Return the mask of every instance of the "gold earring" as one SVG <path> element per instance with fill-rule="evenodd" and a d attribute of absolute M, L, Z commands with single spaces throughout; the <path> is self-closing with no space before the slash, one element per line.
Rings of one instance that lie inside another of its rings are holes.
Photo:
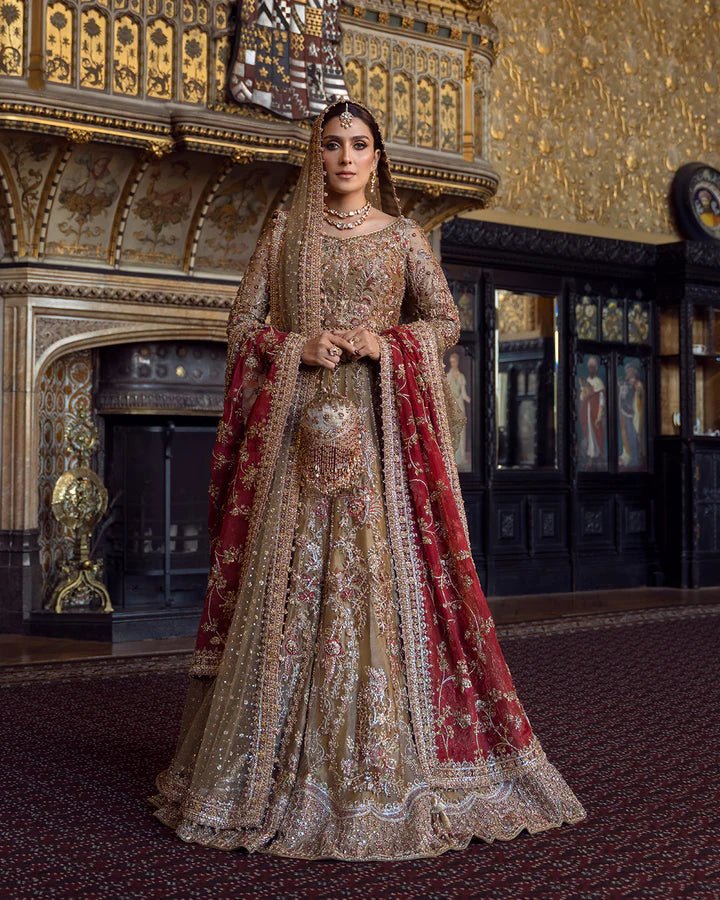
<path fill-rule="evenodd" d="M 376 168 L 373 168 L 372 173 L 370 188 L 370 193 L 372 194 L 374 192 L 376 184 L 376 180 L 377 172 Z"/>

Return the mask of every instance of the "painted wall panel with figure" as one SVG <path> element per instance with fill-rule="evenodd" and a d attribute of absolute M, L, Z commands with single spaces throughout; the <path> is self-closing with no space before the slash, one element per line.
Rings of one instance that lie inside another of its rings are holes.
<path fill-rule="evenodd" d="M 608 394 L 608 364 L 595 354 L 583 354 L 577 365 L 577 418 L 578 470 L 583 471 L 608 471 L 608 435 L 607 428 Z"/>

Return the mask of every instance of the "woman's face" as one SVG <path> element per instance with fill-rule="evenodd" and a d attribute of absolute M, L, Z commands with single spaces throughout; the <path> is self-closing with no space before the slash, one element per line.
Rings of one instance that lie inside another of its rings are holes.
<path fill-rule="evenodd" d="M 326 186 L 330 194 L 340 195 L 356 193 L 363 191 L 380 156 L 380 150 L 374 150 L 372 133 L 368 125 L 355 115 L 349 128 L 343 128 L 338 117 L 331 118 L 323 128 L 321 140 L 323 164 L 326 172 Z"/>

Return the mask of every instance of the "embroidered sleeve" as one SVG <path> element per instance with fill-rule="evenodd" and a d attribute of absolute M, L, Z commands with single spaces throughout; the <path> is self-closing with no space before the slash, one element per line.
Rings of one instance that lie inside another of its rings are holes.
<path fill-rule="evenodd" d="M 250 338 L 257 339 L 258 347 L 267 361 L 275 359 L 288 334 L 266 324 L 270 301 L 270 266 L 276 229 L 284 227 L 284 213 L 276 212 L 271 221 L 264 229 L 249 262 L 230 311 L 227 329 L 228 348 L 226 378 L 226 384 L 230 380 L 242 345 Z"/>
<path fill-rule="evenodd" d="M 408 237 L 409 247 L 406 265 L 406 290 L 402 313 L 404 321 L 411 325 L 418 321 L 429 323 L 434 330 L 440 353 L 457 343 L 460 334 L 459 317 L 451 292 L 441 266 L 420 226 L 411 220 Z"/>

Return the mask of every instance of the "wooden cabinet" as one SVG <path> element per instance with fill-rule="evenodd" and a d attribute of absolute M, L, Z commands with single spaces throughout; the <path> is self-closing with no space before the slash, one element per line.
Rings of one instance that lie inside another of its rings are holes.
<path fill-rule="evenodd" d="M 460 219 L 443 226 L 442 256 L 463 318 L 462 348 L 471 448 L 461 475 L 476 563 L 487 592 L 494 595 L 662 584 L 689 587 L 720 583 L 720 245 L 679 242 L 662 246 L 573 235 Z M 555 310 L 544 327 L 539 299 Z"/>
<path fill-rule="evenodd" d="M 658 253 L 658 291 L 657 366 L 659 385 L 657 404 L 659 427 L 656 441 L 658 493 L 663 509 L 658 538 L 668 583 L 685 587 L 698 587 L 720 584 L 720 245 L 687 242 L 660 247 Z"/>

